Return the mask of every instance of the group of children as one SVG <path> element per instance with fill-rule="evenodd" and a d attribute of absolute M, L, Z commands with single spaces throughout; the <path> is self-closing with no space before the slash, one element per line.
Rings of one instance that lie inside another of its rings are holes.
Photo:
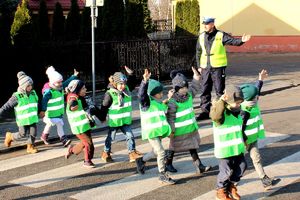
<path fill-rule="evenodd" d="M 150 78 L 152 73 L 147 69 L 145 69 L 138 93 L 140 108 L 142 139 L 148 140 L 153 150 L 145 155 L 136 150 L 134 135 L 131 128 L 132 118 L 132 91 L 136 85 L 136 80 L 131 69 L 125 66 L 126 75 L 121 72 L 114 73 L 109 79 L 109 84 L 100 108 L 86 100 L 86 88 L 84 82 L 78 78 L 78 72 L 74 69 L 74 75 L 63 82 L 63 76 L 51 66 L 46 70 L 49 80 L 42 89 L 43 95 L 40 106 L 38 96 L 33 88 L 33 80 L 22 71 L 17 74 L 19 86 L 17 90 L 7 102 L 0 109 L 0 116 L 9 109 L 14 108 L 17 124 L 20 132 L 15 133 L 7 132 L 4 143 L 8 148 L 13 141 L 21 139 L 28 135 L 27 153 L 35 153 L 39 150 L 34 146 L 37 133 L 38 112 L 45 124 L 41 139 L 45 144 L 49 145 L 49 134 L 51 127 L 56 125 L 60 140 L 67 151 L 64 158 L 68 159 L 73 154 L 77 155 L 84 150 L 84 166 L 90 168 L 96 167 L 92 161 L 94 154 L 94 148 L 91 131 L 95 124 L 94 115 L 102 122 L 107 121 L 108 131 L 103 151 L 101 155 L 102 160 L 106 162 L 114 162 L 111 153 L 111 144 L 118 130 L 122 131 L 126 138 L 129 160 L 131 162 L 136 162 L 138 173 L 145 174 L 145 163 L 156 156 L 160 182 L 168 184 L 175 184 L 174 180 L 169 176 L 169 172 L 176 174 L 177 170 L 173 164 L 174 153 L 189 151 L 197 174 L 201 174 L 210 170 L 212 166 L 205 166 L 201 161 L 198 155 L 200 140 L 193 104 L 193 97 L 199 92 L 201 74 L 193 67 L 193 79 L 190 87 L 187 79 L 182 73 L 175 71 L 171 72 L 172 83 L 173 89 L 168 92 L 167 99 L 163 99 L 163 85 L 158 81 Z M 210 114 L 213 124 L 214 148 L 215 157 L 219 160 L 219 173 L 217 179 L 217 189 L 216 200 L 240 199 L 236 186 L 247 167 L 244 154 L 248 151 L 264 187 L 268 188 L 277 182 L 266 175 L 263 169 L 257 143 L 258 139 L 265 138 L 263 123 L 257 101 L 264 79 L 268 76 L 267 71 L 263 70 L 259 73 L 259 79 L 256 84 L 245 84 L 238 87 L 229 86 L 225 88 L 224 95 L 219 99 L 214 101 Z M 72 132 L 81 141 L 72 146 L 70 139 L 65 135 L 63 128 L 63 116 L 65 112 Z M 165 151 L 161 139 L 169 137 L 169 147 Z"/>

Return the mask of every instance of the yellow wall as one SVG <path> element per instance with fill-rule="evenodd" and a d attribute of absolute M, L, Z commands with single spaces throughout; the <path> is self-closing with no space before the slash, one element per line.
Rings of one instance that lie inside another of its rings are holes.
<path fill-rule="evenodd" d="M 200 0 L 200 12 L 201 20 L 203 16 L 211 16 L 216 18 L 215 24 L 217 28 L 226 32 L 231 33 L 234 35 L 241 35 L 245 33 L 253 35 L 267 36 L 300 35 L 300 0 Z M 201 25 L 201 32 L 203 31 L 203 27 Z"/>

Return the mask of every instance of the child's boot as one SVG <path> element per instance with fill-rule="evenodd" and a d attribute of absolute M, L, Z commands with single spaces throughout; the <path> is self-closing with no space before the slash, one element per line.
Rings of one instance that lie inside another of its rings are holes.
<path fill-rule="evenodd" d="M 33 144 L 27 144 L 27 153 L 32 154 L 37 153 L 38 152 L 37 148 L 35 148 Z"/>
<path fill-rule="evenodd" d="M 269 190 L 273 185 L 275 185 L 281 181 L 281 179 L 277 179 L 271 178 L 266 175 L 261 179 L 261 181 L 265 190 Z"/>
<path fill-rule="evenodd" d="M 196 174 L 203 174 L 201 173 L 206 172 L 210 170 L 211 168 L 211 166 L 205 166 L 201 163 L 200 159 L 195 160 L 197 161 L 193 161 L 193 164 L 196 170 Z"/>
<path fill-rule="evenodd" d="M 113 160 L 110 154 L 112 153 L 103 151 L 101 157 L 101 159 L 107 163 L 108 162 L 113 162 Z"/>
<path fill-rule="evenodd" d="M 135 160 L 137 168 L 137 172 L 140 174 L 144 174 L 145 172 L 145 161 L 143 161 L 143 157 L 139 157 L 141 158 L 138 158 Z"/>
<path fill-rule="evenodd" d="M 44 143 L 45 145 L 49 145 L 50 144 L 48 140 L 48 138 L 49 134 L 42 133 L 41 137 L 40 138 Z"/>
<path fill-rule="evenodd" d="M 217 189 L 216 198 L 216 200 L 233 200 L 233 199 L 229 197 L 229 193 L 228 192 L 225 188 L 220 188 L 222 189 Z"/>
<path fill-rule="evenodd" d="M 229 193 L 231 194 L 232 198 L 236 200 L 240 200 L 241 198 L 239 194 L 237 192 L 237 188 L 232 182 L 229 187 Z"/>
<path fill-rule="evenodd" d="M 165 171 L 170 171 L 168 172 L 176 173 L 177 171 L 178 170 L 174 168 L 173 163 L 172 165 L 174 155 L 174 151 L 167 151 L 166 157 L 165 160 Z"/>
<path fill-rule="evenodd" d="M 159 181 L 164 184 L 171 185 L 175 184 L 175 182 L 171 177 L 170 178 L 166 172 L 161 172 L 159 177 Z"/>
<path fill-rule="evenodd" d="M 136 159 L 142 157 L 142 154 L 139 152 L 135 150 L 129 153 L 129 162 L 135 162 Z"/>
<path fill-rule="evenodd" d="M 6 147 L 10 147 L 13 140 L 13 136 L 11 132 L 6 132 L 6 136 L 4 142 L 4 143 Z"/>

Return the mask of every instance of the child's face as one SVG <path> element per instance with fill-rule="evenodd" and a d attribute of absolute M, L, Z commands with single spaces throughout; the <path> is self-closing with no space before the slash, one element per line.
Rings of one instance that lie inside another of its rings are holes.
<path fill-rule="evenodd" d="M 54 86 L 58 88 L 62 87 L 62 80 L 60 81 L 58 81 L 54 83 Z"/>
<path fill-rule="evenodd" d="M 231 103 L 228 103 L 230 107 L 230 108 L 235 109 L 240 108 L 241 104 L 243 101 L 241 100 Z"/>
<path fill-rule="evenodd" d="M 31 92 L 32 88 L 33 90 L 33 84 L 32 86 L 31 84 L 26 87 L 26 92 Z"/>
<path fill-rule="evenodd" d="M 153 96 L 157 99 L 162 99 L 163 97 L 163 91 L 161 92 L 156 94 Z"/>
<path fill-rule="evenodd" d="M 178 91 L 178 93 L 182 95 L 186 95 L 188 92 L 188 88 L 186 87 L 182 87 L 184 88 L 180 88 Z"/>
<path fill-rule="evenodd" d="M 120 84 L 117 84 L 117 90 L 121 91 L 125 91 L 124 90 L 126 86 L 126 84 L 124 83 Z"/>
<path fill-rule="evenodd" d="M 87 89 L 86 88 L 84 85 L 79 92 L 78 95 L 84 97 L 86 94 Z"/>

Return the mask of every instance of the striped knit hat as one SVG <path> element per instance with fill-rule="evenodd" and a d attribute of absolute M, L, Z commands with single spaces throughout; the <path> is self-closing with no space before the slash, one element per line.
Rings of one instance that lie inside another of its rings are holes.
<path fill-rule="evenodd" d="M 17 73 L 17 75 L 19 87 L 21 89 L 24 91 L 26 91 L 27 86 L 28 86 L 33 84 L 33 80 L 22 71 L 21 71 Z"/>

